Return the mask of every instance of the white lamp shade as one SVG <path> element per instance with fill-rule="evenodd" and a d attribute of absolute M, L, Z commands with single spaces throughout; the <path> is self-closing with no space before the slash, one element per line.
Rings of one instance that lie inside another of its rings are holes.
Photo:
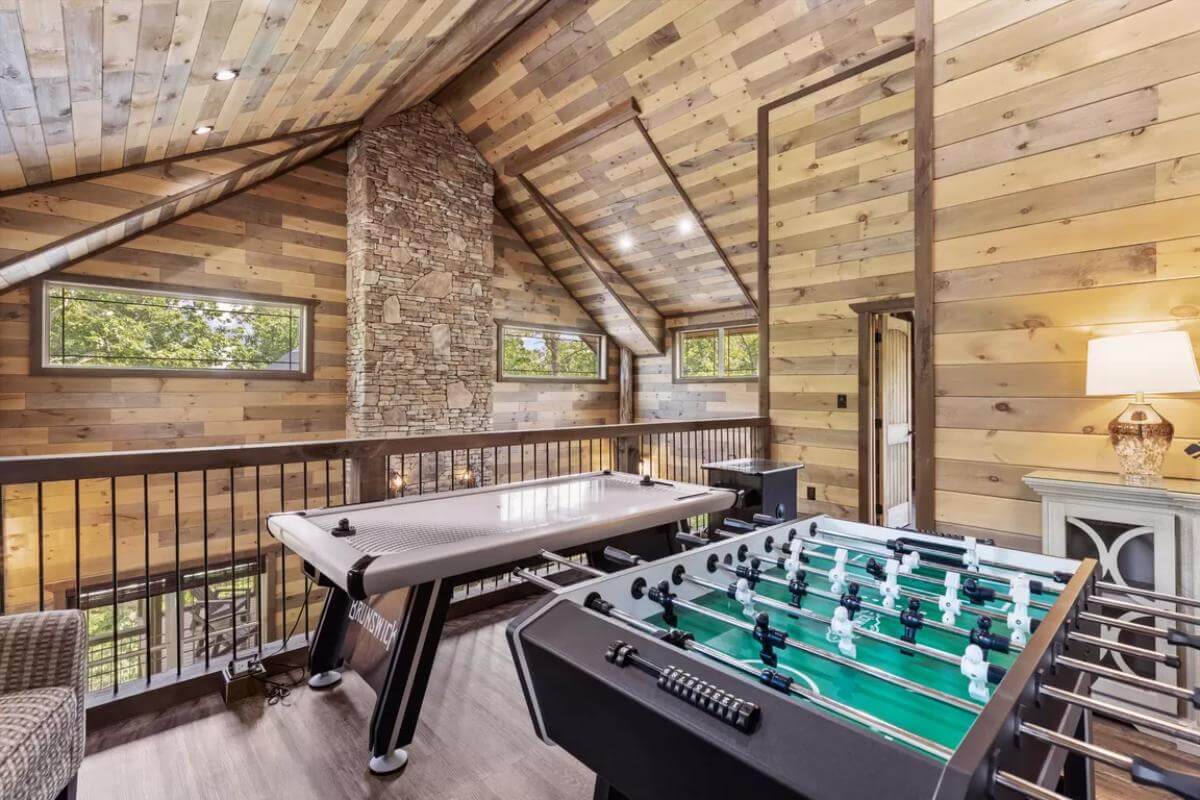
<path fill-rule="evenodd" d="M 1200 376 L 1189 335 L 1184 331 L 1177 330 L 1134 334 L 1093 339 L 1088 342 L 1086 393 L 1090 395 L 1126 395 L 1139 393 L 1156 394 L 1200 392 Z"/>

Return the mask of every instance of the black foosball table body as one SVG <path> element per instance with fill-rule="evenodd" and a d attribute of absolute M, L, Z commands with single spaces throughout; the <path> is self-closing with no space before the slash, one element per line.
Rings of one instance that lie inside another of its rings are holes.
<path fill-rule="evenodd" d="M 726 509 L 738 499 L 735 492 L 692 484 L 646 480 L 634 475 L 604 471 L 313 511 L 278 514 L 268 517 L 269 532 L 302 558 L 306 575 L 329 590 L 309 655 L 310 687 L 322 689 L 338 685 L 343 667 L 353 669 L 376 691 L 378 699 L 370 722 L 371 770 L 381 775 L 400 770 L 408 760 L 403 748 L 413 739 L 443 626 L 455 586 L 522 566 L 540 565 L 544 548 L 566 556 L 586 553 L 593 562 L 601 549 L 612 544 L 657 558 L 678 550 L 674 537 L 686 519 Z"/>
<path fill-rule="evenodd" d="M 1053 755 L 1050 746 L 1016 736 L 1018 723 L 1029 722 L 1070 735 L 1089 737 L 1088 711 L 1038 695 L 1043 685 L 1086 693 L 1090 675 L 1052 665 L 1052 655 L 1066 649 L 1080 658 L 1090 657 L 1085 646 L 1067 641 L 1066 632 L 1089 629 L 1075 617 L 1093 579 L 1094 562 L 1047 557 L 979 544 L 988 560 L 1070 576 L 961 739 L 940 758 L 823 707 L 778 690 L 752 674 L 680 647 L 678 640 L 646 632 L 594 609 L 612 607 L 629 619 L 656 620 L 664 608 L 649 595 L 661 584 L 680 601 L 698 602 L 705 590 L 680 576 L 703 576 L 717 584 L 763 566 L 753 555 L 769 555 L 819 521 L 821 528 L 875 538 L 882 545 L 900 532 L 821 517 L 771 526 L 556 591 L 509 624 L 508 636 L 536 732 L 545 742 L 563 747 L 598 774 L 597 798 L 727 800 L 732 797 L 834 800 L 934 798 L 945 800 L 1022 797 L 993 783 L 1000 770 L 1052 788 L 1063 773 L 1061 791 L 1072 797 L 1091 797 L 1091 772 L 1088 760 Z M 725 710 L 749 702 L 758 710 L 753 730 L 738 727 L 712 710 L 719 697 Z M 661 673 L 621 665 L 613 649 L 636 654 L 636 660 L 663 668 Z M 904 532 L 910 540 L 944 544 L 945 538 Z M 895 704 L 907 702 L 904 690 L 896 688 Z"/>

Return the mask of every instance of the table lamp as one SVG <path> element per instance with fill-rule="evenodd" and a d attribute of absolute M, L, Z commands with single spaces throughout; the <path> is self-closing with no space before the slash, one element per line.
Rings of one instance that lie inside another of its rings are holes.
<path fill-rule="evenodd" d="M 1147 483 L 1161 476 L 1163 461 L 1174 434 L 1173 425 L 1144 401 L 1144 394 L 1200 392 L 1200 376 L 1188 332 L 1176 330 L 1096 338 L 1088 342 L 1086 395 L 1136 395 L 1134 400 L 1108 426 L 1122 475 L 1129 483 Z"/>

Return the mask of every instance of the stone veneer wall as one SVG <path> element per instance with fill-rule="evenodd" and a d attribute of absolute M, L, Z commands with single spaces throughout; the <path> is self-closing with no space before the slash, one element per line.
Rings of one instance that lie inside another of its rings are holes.
<path fill-rule="evenodd" d="M 390 119 L 387 126 L 361 133 L 351 143 L 347 195 L 347 369 L 347 434 L 352 437 L 419 434 L 438 430 L 479 431 L 490 428 L 491 393 L 495 373 L 494 332 L 492 303 L 493 247 L 493 171 L 456 125 L 436 105 L 424 103 Z"/>

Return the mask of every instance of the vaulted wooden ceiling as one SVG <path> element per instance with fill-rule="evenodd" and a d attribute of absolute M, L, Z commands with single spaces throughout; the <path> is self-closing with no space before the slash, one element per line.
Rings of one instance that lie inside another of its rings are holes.
<path fill-rule="evenodd" d="M 536 8 L 540 0 L 75 0 L 8 0 L 0 5 L 0 190 L 143 163 L 214 147 L 264 139 L 364 117 L 373 108 L 372 122 L 427 98 Z M 237 78 L 222 82 L 213 79 L 218 69 L 238 70 Z M 210 132 L 194 134 L 200 126 L 211 126 Z"/>
<path fill-rule="evenodd" d="M 0 190 L 55 182 L 287 135 L 292 137 L 350 121 L 369 127 L 430 96 L 448 110 L 498 172 L 497 203 L 551 269 L 599 314 L 609 313 L 640 350 L 657 350 L 663 318 L 721 309 L 754 313 L 756 289 L 756 112 L 761 105 L 912 38 L 913 0 L 238 0 L 11 0 L 0 5 Z M 83 223 L 114 219 L 105 210 L 80 208 L 75 220 L 48 221 L 36 193 L 3 204 L 29 224 L 0 241 L 10 259 L 53 245 L 44 234 L 78 235 Z M 560 213 L 556 220 L 508 168 L 586 122 L 633 101 L 640 116 L 523 174 Z M 820 174 L 821 143 L 799 142 L 788 162 Z M 238 69 L 234 80 L 214 81 L 218 69 Z"/>
<path fill-rule="evenodd" d="M 640 106 L 642 123 L 751 293 L 756 297 L 756 114 L 759 106 L 912 38 L 914 0 L 551 0 L 436 96 L 499 172 L 501 185 L 497 201 L 553 270 L 572 258 L 570 246 L 524 187 L 503 168 L 631 98 Z M 698 237 L 681 235 L 678 225 L 686 214 L 644 141 L 627 125 L 529 173 L 532 183 L 549 196 L 642 295 L 666 316 L 729 308 L 753 310 Z M 819 142 L 797 143 L 796 164 L 808 159 L 814 173 L 821 171 Z M 632 247 L 622 247 L 621 236 L 630 236 Z"/>

